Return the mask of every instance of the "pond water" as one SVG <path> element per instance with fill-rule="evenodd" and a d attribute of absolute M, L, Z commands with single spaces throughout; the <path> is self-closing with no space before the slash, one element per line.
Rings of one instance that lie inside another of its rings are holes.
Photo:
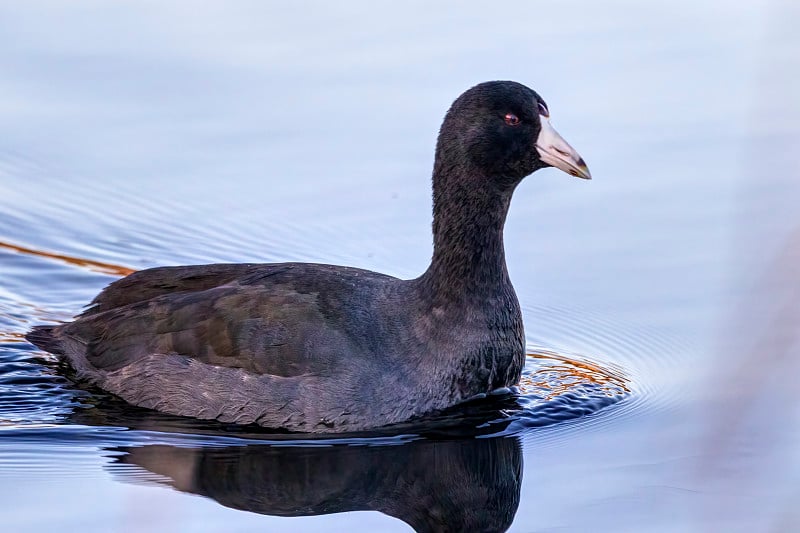
<path fill-rule="evenodd" d="M 800 398 L 792 379 L 800 369 L 800 154 L 800 65 L 799 8 L 789 2 L 679 2 L 659 5 L 638 2 L 468 3 L 407 3 L 402 7 L 365 3 L 300 5 L 160 3 L 7 4 L 0 11 L 0 325 L 0 497 L 5 531 L 107 530 L 269 531 L 437 531 L 788 531 L 800 526 L 795 500 L 800 496 Z M 595 179 L 589 183 L 546 169 L 527 179 L 516 191 L 505 233 L 508 267 L 523 309 L 530 354 L 518 397 L 469 405 L 428 424 L 335 439 L 320 439 L 198 422 L 139 409 L 69 380 L 69 369 L 23 340 L 31 325 L 69 320 L 106 284 L 132 270 L 167 264 L 306 261 L 351 265 L 409 278 L 421 273 L 430 257 L 430 175 L 436 132 L 449 103 L 467 87 L 488 79 L 514 79 L 534 87 L 548 101 L 555 126 L 585 158 Z"/>

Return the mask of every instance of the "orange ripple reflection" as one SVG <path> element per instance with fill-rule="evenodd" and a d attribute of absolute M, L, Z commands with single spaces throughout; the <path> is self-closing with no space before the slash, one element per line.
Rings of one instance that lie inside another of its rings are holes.
<path fill-rule="evenodd" d="M 629 381 L 620 371 L 602 367 L 597 364 L 585 360 L 567 356 L 547 350 L 538 349 L 527 353 L 528 357 L 536 360 L 537 367 L 534 371 L 523 374 L 519 385 L 520 391 L 524 394 L 535 394 L 549 400 L 584 385 L 592 385 L 609 396 L 616 396 L 630 392 Z"/>
<path fill-rule="evenodd" d="M 0 241 L 0 248 L 10 250 L 17 253 L 53 259 L 72 265 L 86 268 L 92 271 L 107 274 L 121 276 L 126 276 L 136 271 L 123 266 L 65 255 L 46 251 L 38 250 Z"/>
<path fill-rule="evenodd" d="M 26 342 L 23 333 L 11 332 L 0 332 L 0 343 L 17 343 Z"/>

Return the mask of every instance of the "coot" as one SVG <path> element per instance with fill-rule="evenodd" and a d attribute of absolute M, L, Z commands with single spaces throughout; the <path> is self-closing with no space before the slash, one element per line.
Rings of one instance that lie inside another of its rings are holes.
<path fill-rule="evenodd" d="M 339 432 L 363 430 L 408 420 L 518 383 L 525 358 L 524 332 L 519 304 L 506 269 L 502 232 L 512 193 L 524 176 L 551 165 L 577 177 L 591 178 L 583 159 L 550 126 L 548 106 L 536 92 L 514 81 L 495 81 L 478 84 L 457 98 L 446 115 L 438 137 L 433 173 L 433 219 L 434 251 L 430 266 L 418 279 L 406 280 L 351 267 L 298 263 L 262 264 L 220 264 L 155 268 L 137 272 L 112 283 L 93 300 L 89 308 L 70 323 L 35 327 L 26 337 L 39 348 L 64 356 L 78 377 L 134 404 L 172 414 L 305 432 Z"/>

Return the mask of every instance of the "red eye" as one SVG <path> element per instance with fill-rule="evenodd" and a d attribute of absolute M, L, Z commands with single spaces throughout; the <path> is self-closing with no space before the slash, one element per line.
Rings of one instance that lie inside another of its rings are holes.
<path fill-rule="evenodd" d="M 515 114 L 511 113 L 507 113 L 504 118 L 506 124 L 510 125 L 511 126 L 516 126 L 520 124 L 520 120 Z"/>
<path fill-rule="evenodd" d="M 538 102 L 539 114 L 545 117 L 549 117 L 550 116 L 549 111 L 545 105 L 541 102 Z"/>

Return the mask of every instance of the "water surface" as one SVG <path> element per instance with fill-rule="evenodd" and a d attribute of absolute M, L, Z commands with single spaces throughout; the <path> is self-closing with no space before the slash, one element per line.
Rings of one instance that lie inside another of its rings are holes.
<path fill-rule="evenodd" d="M 423 529 L 542 531 L 781 531 L 800 523 L 793 505 L 800 482 L 798 399 L 789 377 L 797 373 L 797 307 L 799 136 L 797 8 L 785 2 L 683 2 L 655 5 L 627 2 L 514 3 L 490 9 L 484 4 L 327 5 L 272 6 L 256 2 L 201 8 L 192 3 L 45 4 L 0 7 L 0 196 L 0 499 L 9 531 L 66 529 L 368 531 Z M 310 261 L 351 265 L 411 278 L 424 270 L 431 255 L 429 182 L 436 131 L 448 105 L 464 88 L 498 77 L 530 84 L 548 101 L 556 128 L 584 155 L 596 179 L 587 183 L 547 169 L 524 181 L 515 194 L 505 234 L 509 270 L 524 310 L 529 356 L 518 396 L 473 403 L 424 424 L 327 440 L 198 422 L 129 407 L 113 397 L 69 381 L 69 369 L 23 340 L 31 325 L 70 319 L 106 284 L 130 271 L 158 265 L 234 261 Z"/>

